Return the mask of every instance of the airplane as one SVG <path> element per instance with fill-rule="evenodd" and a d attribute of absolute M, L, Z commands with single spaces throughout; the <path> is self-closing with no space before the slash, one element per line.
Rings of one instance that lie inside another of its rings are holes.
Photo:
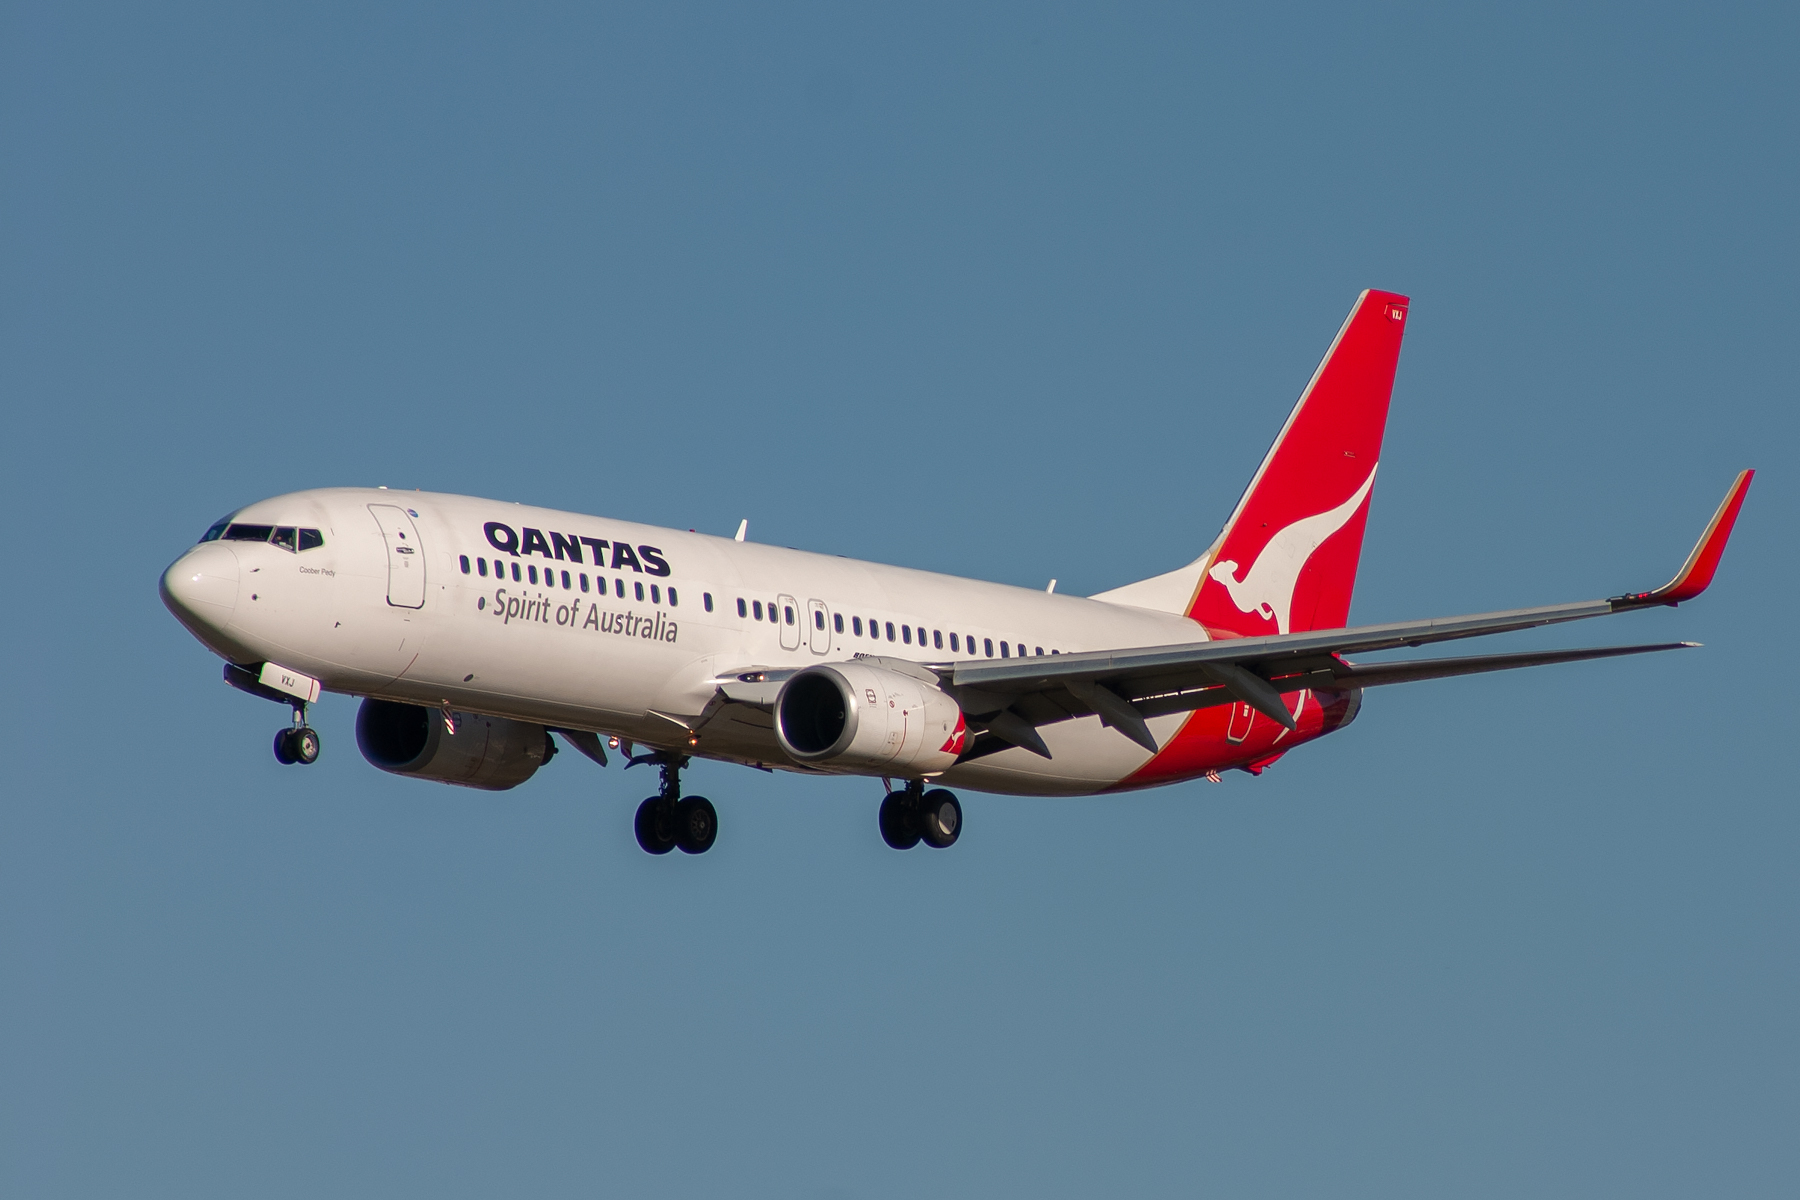
<path fill-rule="evenodd" d="M 496 791 L 524 784 L 558 752 L 557 739 L 604 767 L 610 750 L 660 770 L 661 788 L 637 807 L 633 831 L 645 852 L 702 854 L 715 843 L 719 817 L 707 798 L 682 794 L 680 772 L 696 757 L 788 772 L 880 778 L 879 834 L 894 849 L 952 846 L 963 832 L 962 804 L 950 788 L 1029 796 L 1112 794 L 1240 770 L 1257 777 L 1290 750 L 1348 726 L 1372 686 L 1685 648 L 1685 641 L 1382 662 L 1359 656 L 1686 602 L 1710 585 L 1755 472 L 1741 471 L 1679 572 L 1661 588 L 1578 603 L 1356 627 L 1346 625 L 1409 304 L 1407 296 L 1369 289 L 1360 295 L 1216 540 L 1187 566 L 1086 598 L 812 553 L 723 537 L 458 495 L 347 487 L 301 491 L 256 502 L 217 521 L 161 575 L 159 594 L 171 613 L 223 662 L 226 683 L 292 709 L 273 746 L 281 763 L 312 764 L 321 746 L 305 715 L 325 691 L 360 697 L 355 739 L 366 761 L 387 773 Z"/>

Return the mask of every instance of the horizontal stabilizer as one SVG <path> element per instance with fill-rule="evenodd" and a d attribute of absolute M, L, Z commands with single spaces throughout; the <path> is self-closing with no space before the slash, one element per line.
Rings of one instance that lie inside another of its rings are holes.
<path fill-rule="evenodd" d="M 1362 687 L 1426 680 L 1544 665 L 1548 665 L 1696 647 L 1698 643 L 1678 642 L 1514 653 L 1370 664 L 1345 664 L 1333 672 L 1342 683 Z"/>

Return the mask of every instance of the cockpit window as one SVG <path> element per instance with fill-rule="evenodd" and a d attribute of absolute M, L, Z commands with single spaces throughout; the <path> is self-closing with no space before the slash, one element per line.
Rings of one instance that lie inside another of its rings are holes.
<path fill-rule="evenodd" d="M 271 539 L 272 543 L 291 552 L 296 552 L 297 529 L 293 527 L 277 527 Z"/>
<path fill-rule="evenodd" d="M 268 525 L 239 524 L 235 523 L 228 526 L 223 535 L 225 540 L 261 542 L 268 541 L 275 527 Z"/>
<path fill-rule="evenodd" d="M 320 529 L 302 528 L 298 530 L 299 538 L 299 550 L 304 551 L 323 546 L 324 540 Z"/>
<path fill-rule="evenodd" d="M 230 523 L 230 517 L 220 519 L 209 528 L 200 540 L 202 543 L 217 540 L 223 535 Z"/>

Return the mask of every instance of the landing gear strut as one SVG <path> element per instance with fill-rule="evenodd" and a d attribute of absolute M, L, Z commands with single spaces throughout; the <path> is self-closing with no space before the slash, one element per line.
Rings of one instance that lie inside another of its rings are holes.
<path fill-rule="evenodd" d="M 643 762 L 656 763 L 662 773 L 660 794 L 645 799 L 637 810 L 634 827 L 639 846 L 648 853 L 660 855 L 677 848 L 688 854 L 701 854 L 710 849 L 716 838 L 718 826 L 716 812 L 709 800 L 699 796 L 681 797 L 679 772 L 689 761 L 687 756 L 660 751 L 632 758 L 628 766 Z"/>
<path fill-rule="evenodd" d="M 280 730 L 275 736 L 273 747 L 274 757 L 282 764 L 293 764 L 310 765 L 318 759 L 321 747 L 319 735 L 305 723 L 305 701 L 292 700 L 293 723 L 290 728 Z"/>
<path fill-rule="evenodd" d="M 959 801 L 950 791 L 943 789 L 926 790 L 922 781 L 909 781 L 904 789 L 889 792 L 881 804 L 878 817 L 881 834 L 887 845 L 896 850 L 909 850 L 922 841 L 935 848 L 947 848 L 958 840 L 962 826 L 962 814 Z"/>

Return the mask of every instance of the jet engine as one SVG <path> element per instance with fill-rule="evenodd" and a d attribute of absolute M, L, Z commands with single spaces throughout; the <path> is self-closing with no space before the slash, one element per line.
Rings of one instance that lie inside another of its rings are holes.
<path fill-rule="evenodd" d="M 941 772 L 954 763 L 965 744 L 966 730 L 960 706 L 934 680 L 862 662 L 810 666 L 786 680 L 775 702 L 775 727 L 780 744 L 793 759 L 820 770 L 847 773 L 882 773 L 914 778 Z"/>
<path fill-rule="evenodd" d="M 487 790 L 506 790 L 525 782 L 556 750 L 544 726 L 496 717 L 454 712 L 455 733 L 448 732 L 440 711 L 414 705 L 370 698 L 363 701 L 356 720 L 356 740 L 365 760 L 383 771 Z"/>

